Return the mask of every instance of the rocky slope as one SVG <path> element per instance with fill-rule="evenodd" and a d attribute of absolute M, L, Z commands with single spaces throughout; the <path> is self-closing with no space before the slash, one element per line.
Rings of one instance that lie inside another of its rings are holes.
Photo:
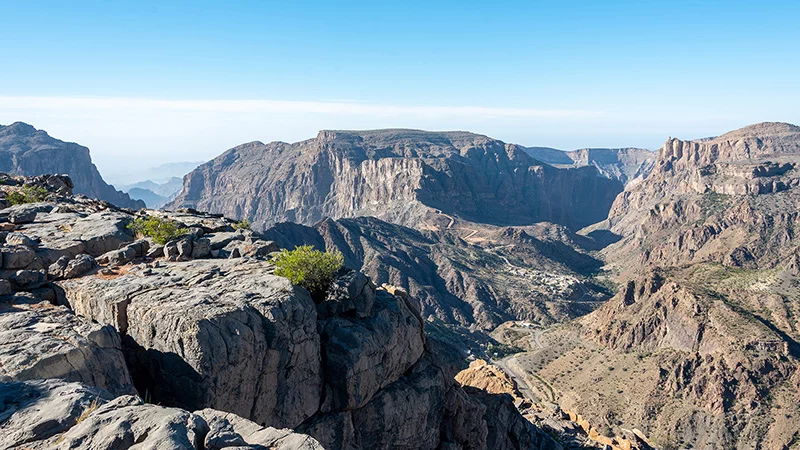
<path fill-rule="evenodd" d="M 530 147 L 523 149 L 533 158 L 557 167 L 564 168 L 591 166 L 595 167 L 600 175 L 612 179 L 618 180 L 626 186 L 633 185 L 641 181 L 649 175 L 655 165 L 657 154 L 647 149 L 631 148 L 618 148 L 614 149 L 602 148 L 589 148 L 570 151 L 565 151 L 544 147 Z"/>
<path fill-rule="evenodd" d="M 545 221 L 578 228 L 604 219 L 612 200 L 622 189 L 620 182 L 597 177 L 594 168 L 558 169 L 534 160 L 520 147 L 483 136 L 464 132 L 429 132 L 413 130 L 378 130 L 374 131 L 321 131 L 316 138 L 292 144 L 277 142 L 266 144 L 255 142 L 237 146 L 185 176 L 183 192 L 165 208 L 190 207 L 238 218 L 247 218 L 261 229 L 277 222 L 288 221 L 311 225 L 326 217 L 337 218 L 370 216 L 419 229 L 430 219 L 445 214 L 469 221 L 499 225 L 525 225 Z"/>
<path fill-rule="evenodd" d="M 800 412 L 800 321 L 800 285 L 797 281 L 796 212 L 800 203 L 796 167 L 800 159 L 800 126 L 766 122 L 702 141 L 667 140 L 650 176 L 621 194 L 616 200 L 607 221 L 584 230 L 584 234 L 605 230 L 621 237 L 602 251 L 622 288 L 610 302 L 572 324 L 534 333 L 532 351 L 515 357 L 519 366 L 536 374 L 530 380 L 544 396 L 554 396 L 563 409 L 578 412 L 587 420 L 617 434 L 637 427 L 660 448 L 784 449 L 796 446 L 800 431 L 794 419 Z"/>
<path fill-rule="evenodd" d="M 45 176 L 25 182 L 51 191 L 44 202 L 19 205 L 0 211 L 2 246 L 0 333 L 10 344 L 0 354 L 0 448 L 113 449 L 139 445 L 149 448 L 180 449 L 255 448 L 308 449 L 425 448 L 472 449 L 495 448 L 557 449 L 561 447 L 538 428 L 526 425 L 509 398 L 479 391 L 466 393 L 455 380 L 454 350 L 440 350 L 444 344 L 426 336 L 425 325 L 412 299 L 398 288 L 378 288 L 362 273 L 343 268 L 327 297 L 315 304 L 308 292 L 271 273 L 275 267 L 265 258 L 279 246 L 250 231 L 233 229 L 233 222 L 221 217 L 188 211 L 138 213 L 164 216 L 188 226 L 188 233 L 162 246 L 147 239 L 137 239 L 127 226 L 136 215 L 105 203 L 70 195 L 67 178 Z M 4 193 L 17 187 L 3 186 Z"/>
<path fill-rule="evenodd" d="M 64 142 L 51 137 L 44 131 L 21 122 L 17 122 L 7 126 L 0 125 L 0 172 L 18 175 L 32 176 L 44 174 L 58 173 L 68 175 L 75 185 L 75 193 L 104 200 L 120 207 L 136 209 L 145 207 L 143 202 L 132 199 L 105 182 L 91 160 L 88 148 L 72 143 Z"/>
<path fill-rule="evenodd" d="M 767 268 L 790 265 L 797 257 L 797 245 L 793 232 L 798 221 L 797 208 L 800 204 L 800 173 L 796 169 L 800 159 L 800 126 L 776 123 L 765 123 L 744 128 L 713 139 L 697 142 L 671 139 L 662 147 L 655 169 L 645 181 L 620 195 L 613 205 L 608 219 L 603 225 L 624 239 L 605 250 L 609 260 L 623 270 L 633 267 L 650 266 L 664 267 L 702 262 L 713 262 L 736 268 Z"/>
<path fill-rule="evenodd" d="M 450 228 L 419 231 L 370 217 L 352 219 L 324 220 L 311 227 L 290 223 L 277 224 L 264 232 L 264 236 L 289 249 L 299 245 L 312 245 L 320 249 L 337 250 L 343 253 L 347 265 L 361 270 L 378 284 L 388 283 L 403 288 L 419 303 L 423 317 L 480 330 L 490 330 L 508 320 L 528 320 L 544 324 L 560 322 L 586 314 L 607 299 L 604 289 L 594 284 L 590 275 L 599 269 L 601 262 L 588 254 L 594 243 L 559 226 L 545 224 L 529 227 L 495 227 L 458 221 Z"/>

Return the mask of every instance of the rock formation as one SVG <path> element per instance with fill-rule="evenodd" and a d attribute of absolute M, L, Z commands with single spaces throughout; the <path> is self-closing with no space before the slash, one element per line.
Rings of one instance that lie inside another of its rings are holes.
<path fill-rule="evenodd" d="M 646 149 L 632 148 L 589 148 L 570 151 L 565 151 L 544 147 L 529 147 L 524 149 L 533 158 L 551 165 L 562 168 L 591 166 L 595 167 L 600 175 L 607 178 L 618 180 L 626 186 L 633 185 L 641 181 L 649 175 L 655 164 L 657 153 Z"/>
<path fill-rule="evenodd" d="M 792 448 L 800 431 L 794 419 L 800 411 L 800 333 L 797 275 L 797 210 L 800 205 L 798 163 L 800 159 L 800 126 L 766 122 L 703 141 L 667 140 L 650 175 L 642 182 L 626 190 L 616 199 L 607 221 L 586 229 L 583 233 L 611 232 L 621 239 L 601 251 L 621 286 L 615 298 L 567 328 L 552 329 L 550 342 L 559 342 L 559 348 L 536 349 L 520 360 L 553 388 L 563 409 L 578 412 L 583 419 L 619 434 L 637 427 L 659 447 L 686 448 Z"/>
<path fill-rule="evenodd" d="M 20 122 L 5 126 L 0 125 L 0 172 L 17 175 L 32 176 L 55 173 L 68 175 L 75 184 L 75 193 L 107 201 L 120 207 L 138 209 L 146 207 L 143 202 L 131 199 L 128 195 L 116 189 L 105 182 L 91 160 L 88 148 L 72 143 L 64 142 L 49 136 L 45 131 L 36 129 L 30 125 Z"/>
<path fill-rule="evenodd" d="M 363 271 L 379 285 L 385 283 L 405 289 L 418 304 L 424 317 L 434 317 L 446 323 L 488 330 L 508 320 L 529 320 L 549 324 L 564 321 L 587 313 L 607 298 L 601 288 L 592 284 L 590 277 L 602 264 L 588 254 L 594 244 L 591 240 L 554 225 L 542 224 L 535 227 L 494 227 L 473 223 L 460 223 L 455 227 L 439 231 L 431 230 L 419 231 L 370 217 L 352 219 L 324 220 L 310 227 L 292 223 L 277 224 L 263 233 L 266 237 L 287 248 L 303 245 L 312 245 L 320 249 L 337 250 L 343 254 L 347 265 Z M 469 242 L 462 236 L 472 237 Z"/>
<path fill-rule="evenodd" d="M 186 211 L 171 213 L 152 211 L 132 213 L 103 202 L 70 195 L 67 178 L 44 176 L 26 181 L 48 191 L 45 201 L 1 209 L 4 296 L 0 296 L 0 334 L 8 344 L 0 354 L 0 448 L 116 449 L 138 444 L 155 448 L 178 449 L 262 448 L 295 449 L 437 448 L 560 449 L 544 432 L 525 422 L 512 405 L 486 394 L 464 392 L 454 379 L 456 368 L 429 349 L 440 345 L 425 335 L 425 324 L 414 301 L 398 288 L 377 288 L 368 277 L 351 269 L 340 269 L 327 297 L 316 303 L 305 290 L 274 274 L 269 255 L 279 246 L 221 216 Z M 135 236 L 128 226 L 137 216 L 152 215 L 179 222 L 185 231 L 162 246 L 147 237 Z"/>
<path fill-rule="evenodd" d="M 183 192 L 165 208 L 189 207 L 249 220 L 261 230 L 277 222 L 289 221 L 311 225 L 324 218 L 374 216 L 390 222 L 418 228 L 432 217 L 444 214 L 471 221 L 499 225 L 525 225 L 545 221 L 578 228 L 604 219 L 614 198 L 622 189 L 620 182 L 597 177 L 594 168 L 558 169 L 534 160 L 519 147 L 483 136 L 464 132 L 428 132 L 413 130 L 378 130 L 374 131 L 321 131 L 316 138 L 292 144 L 277 142 L 266 144 L 255 142 L 237 146 L 185 176 Z"/>

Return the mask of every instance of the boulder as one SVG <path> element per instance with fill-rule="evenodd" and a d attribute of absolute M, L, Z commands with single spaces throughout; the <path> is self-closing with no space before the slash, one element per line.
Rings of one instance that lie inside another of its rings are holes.
<path fill-rule="evenodd" d="M 8 270 L 23 269 L 32 264 L 36 258 L 36 253 L 31 248 L 24 246 L 13 246 L 11 247 L 3 247 L 0 250 L 2 253 L 2 258 L 3 268 Z"/>
<path fill-rule="evenodd" d="M 203 449 L 203 439 L 209 430 L 205 421 L 197 415 L 177 408 L 168 408 L 151 404 L 145 404 L 140 398 L 132 396 L 121 396 L 102 405 L 83 420 L 61 436 L 57 449 L 113 450 L 133 447 L 164 450 L 180 450 Z"/>
<path fill-rule="evenodd" d="M 196 259 L 207 258 L 211 256 L 211 248 L 209 239 L 205 238 L 198 238 L 193 241 L 192 246 L 191 258 Z"/>
<path fill-rule="evenodd" d="M 324 450 L 321 444 L 310 436 L 296 433 L 289 429 L 277 429 L 270 427 L 263 427 L 253 422 L 232 414 L 212 409 L 206 409 L 194 412 L 208 423 L 209 431 L 205 438 L 204 445 L 206 450 L 219 450 L 231 448 L 251 448 L 255 449 L 266 448 L 277 450 Z"/>
<path fill-rule="evenodd" d="M 349 410 L 361 407 L 369 401 L 379 390 L 396 381 L 419 359 L 424 350 L 423 325 L 401 298 L 379 290 L 370 316 L 362 319 L 351 317 L 332 317 L 321 324 L 325 381 L 325 401 L 321 408 L 322 412 Z"/>
<path fill-rule="evenodd" d="M 10 281 L 4 279 L 0 279 L 0 296 L 4 296 L 8 295 L 12 293 L 12 285 Z"/>
<path fill-rule="evenodd" d="M 264 261 L 194 260 L 189 262 L 160 264 L 145 271 L 133 271 L 107 279 L 88 277 L 62 282 L 69 303 L 76 312 L 101 323 L 113 325 L 125 336 L 126 351 L 133 366 L 139 368 L 133 377 L 141 380 L 140 391 L 148 390 L 154 401 L 194 409 L 209 407 L 231 412 L 263 424 L 293 428 L 318 410 L 322 385 L 320 345 L 314 305 L 306 290 L 292 286 L 287 279 L 270 275 L 272 266 Z"/>
<path fill-rule="evenodd" d="M 12 285 L 19 290 L 29 290 L 38 288 L 47 282 L 47 276 L 44 271 L 34 270 L 17 270 L 10 278 Z"/>
<path fill-rule="evenodd" d="M 124 265 L 132 261 L 136 258 L 142 257 L 147 254 L 150 245 L 148 241 L 144 239 L 141 239 L 123 246 L 119 249 L 110 251 L 97 258 L 97 262 L 100 264 L 112 266 L 119 266 Z"/>
<path fill-rule="evenodd" d="M 22 381 L 46 378 L 57 378 L 68 381 L 81 382 L 101 388 L 116 394 L 133 393 L 133 386 L 121 349 L 120 337 L 112 327 L 99 325 L 77 316 L 63 307 L 57 307 L 47 303 L 36 303 L 34 299 L 15 298 L 9 305 L 0 305 L 0 355 L 0 376 L 9 380 Z"/>
<path fill-rule="evenodd" d="M 70 260 L 66 255 L 60 258 L 48 268 L 48 273 L 52 279 L 68 279 L 80 276 L 88 272 L 98 264 L 91 255 L 85 254 L 81 254 Z"/>
<path fill-rule="evenodd" d="M 212 250 L 218 250 L 223 248 L 233 241 L 243 241 L 245 238 L 244 234 L 237 232 L 218 232 L 216 233 L 210 234 L 206 237 L 209 239 L 210 245 Z"/>
<path fill-rule="evenodd" d="M 342 316 L 351 314 L 362 319 L 370 315 L 372 306 L 375 300 L 376 288 L 367 276 L 360 272 L 347 268 L 341 268 L 329 290 L 326 299 L 317 306 L 318 314 L 321 319 L 333 316 Z"/>
<path fill-rule="evenodd" d="M 5 241 L 7 245 L 16 246 L 22 246 L 34 248 L 39 245 L 38 241 L 20 232 L 11 232 L 6 235 Z"/>
<path fill-rule="evenodd" d="M 57 436 L 73 427 L 79 419 L 102 403 L 114 397 L 104 390 L 77 383 L 54 379 L 42 380 L 0 382 L 0 449 L 19 448 L 54 448 Z M 37 442 L 41 444 L 35 447 Z"/>

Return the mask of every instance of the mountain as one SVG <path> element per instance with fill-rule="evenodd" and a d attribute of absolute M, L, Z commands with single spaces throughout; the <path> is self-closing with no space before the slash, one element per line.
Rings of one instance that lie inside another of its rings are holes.
<path fill-rule="evenodd" d="M 620 239 L 599 252 L 621 289 L 609 302 L 571 323 L 539 332 L 531 352 L 513 358 L 519 366 L 534 373 L 526 380 L 566 410 L 577 411 L 590 423 L 600 424 L 617 434 L 637 427 L 660 448 L 793 448 L 800 435 L 800 426 L 795 419 L 800 413 L 800 288 L 798 281 L 798 224 L 800 205 L 800 127 L 783 123 L 760 123 L 710 139 L 687 141 L 671 138 L 663 146 L 650 176 L 618 195 L 607 220 L 583 230 L 580 234 L 613 233 Z M 528 337 L 510 339 L 509 343 L 528 342 Z"/>
<path fill-rule="evenodd" d="M 130 188 L 127 192 L 130 197 L 134 199 L 143 201 L 148 208 L 157 209 L 164 205 L 169 199 L 161 196 L 148 189 L 144 189 L 136 187 L 134 188 Z"/>
<path fill-rule="evenodd" d="M 129 194 L 132 198 L 144 201 L 149 208 L 160 208 L 169 201 L 176 197 L 180 191 L 183 185 L 181 178 L 173 177 L 162 183 L 158 183 L 151 180 L 142 181 L 129 185 L 120 186 L 121 190 Z"/>
<path fill-rule="evenodd" d="M 622 237 L 621 241 L 605 249 L 609 261 L 623 269 L 651 266 L 672 266 L 703 262 L 723 264 L 728 267 L 745 269 L 784 266 L 798 259 L 798 244 L 793 231 L 797 225 L 800 202 L 800 173 L 795 169 L 800 163 L 800 127 L 779 123 L 762 123 L 731 132 L 710 140 L 696 141 L 683 141 L 673 138 L 666 142 L 651 175 L 643 182 L 620 195 L 614 203 L 607 221 L 599 225 Z"/>
<path fill-rule="evenodd" d="M 123 186 L 128 185 L 133 185 L 140 182 L 150 181 L 157 184 L 163 184 L 169 182 L 174 178 L 178 178 L 182 179 L 182 177 L 204 163 L 204 161 L 195 162 L 187 161 L 185 162 L 176 162 L 163 164 L 135 172 L 125 171 L 112 172 L 107 175 L 109 179 L 113 181 L 115 185 Z"/>
<path fill-rule="evenodd" d="M 168 198 L 174 198 L 179 193 L 183 186 L 182 178 L 172 177 L 165 181 L 161 182 L 157 182 L 150 180 L 146 180 L 127 185 L 121 185 L 119 188 L 125 192 L 136 188 L 148 190 L 160 196 Z"/>
<path fill-rule="evenodd" d="M 50 137 L 45 131 L 36 129 L 30 125 L 20 122 L 5 126 L 0 126 L 0 172 L 19 175 L 66 174 L 72 179 L 77 193 L 104 200 L 121 207 L 139 209 L 144 207 L 144 202 L 133 200 L 126 194 L 117 190 L 105 182 L 91 160 L 89 149 L 74 143 L 68 143 Z"/>
<path fill-rule="evenodd" d="M 392 129 L 368 131 L 321 131 L 316 138 L 292 144 L 277 142 L 267 144 L 253 142 L 231 149 L 185 176 L 183 192 L 165 208 L 189 207 L 248 219 L 260 229 L 283 220 L 311 225 L 324 218 L 374 216 L 393 223 L 419 228 L 439 216 L 446 215 L 469 221 L 497 225 L 526 225 L 546 221 L 576 229 L 606 218 L 608 207 L 623 187 L 619 181 L 598 177 L 594 168 L 558 169 L 531 158 L 521 147 L 484 136 L 465 132 L 430 132 L 415 130 Z"/>
<path fill-rule="evenodd" d="M 365 274 L 345 267 L 335 271 L 329 292 L 319 298 L 275 273 L 275 265 L 266 259 L 277 247 L 250 230 L 234 229 L 235 222 L 214 214 L 125 211 L 95 200 L 71 195 L 66 175 L 20 179 L 18 185 L 0 185 L 3 197 L 25 182 L 53 194 L 44 202 L 15 205 L 0 212 L 4 228 L 0 282 L 0 448 L 115 450 L 125 448 L 208 450 L 238 449 L 317 450 L 390 449 L 559 450 L 561 446 L 518 412 L 511 396 L 463 386 L 454 379 L 460 368 L 459 352 L 428 334 L 414 299 L 397 287 L 375 285 Z M 170 220 L 193 231 L 162 245 L 147 237 L 136 236 L 126 225 L 149 214 L 152 220 Z"/>
<path fill-rule="evenodd" d="M 601 304 L 607 297 L 606 291 L 594 283 L 592 277 L 603 264 L 589 254 L 595 244 L 589 239 L 572 233 L 564 227 L 546 223 L 527 227 L 495 227 L 481 224 L 460 222 L 451 228 L 419 230 L 385 222 L 373 217 L 360 217 L 349 219 L 326 219 L 310 227 L 293 223 L 276 224 L 264 232 L 264 236 L 286 248 L 302 245 L 312 245 L 321 250 L 338 250 L 344 255 L 346 265 L 363 271 L 379 285 L 385 283 L 401 287 L 419 302 L 423 317 L 435 319 L 449 325 L 458 325 L 479 330 L 491 330 L 508 320 L 526 320 L 546 325 L 565 321 L 586 314 Z"/>
<path fill-rule="evenodd" d="M 656 153 L 646 149 L 632 148 L 589 148 L 570 151 L 566 151 L 545 147 L 528 147 L 523 149 L 532 157 L 538 160 L 560 168 L 594 166 L 600 175 L 612 179 L 618 180 L 627 186 L 634 184 L 646 178 L 654 166 L 656 159 Z"/>

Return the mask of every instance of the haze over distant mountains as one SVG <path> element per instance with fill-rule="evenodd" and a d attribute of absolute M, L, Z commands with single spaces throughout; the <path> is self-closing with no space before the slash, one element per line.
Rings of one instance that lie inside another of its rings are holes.
<path fill-rule="evenodd" d="M 88 148 L 74 143 L 64 142 L 49 136 L 45 131 L 36 129 L 32 126 L 21 122 L 17 122 L 7 126 L 0 126 L 0 172 L 22 175 L 61 174 L 69 174 L 75 185 L 75 192 L 110 202 L 118 206 L 137 209 L 145 206 L 143 202 L 131 199 L 128 195 L 116 189 L 104 181 L 91 159 Z"/>

